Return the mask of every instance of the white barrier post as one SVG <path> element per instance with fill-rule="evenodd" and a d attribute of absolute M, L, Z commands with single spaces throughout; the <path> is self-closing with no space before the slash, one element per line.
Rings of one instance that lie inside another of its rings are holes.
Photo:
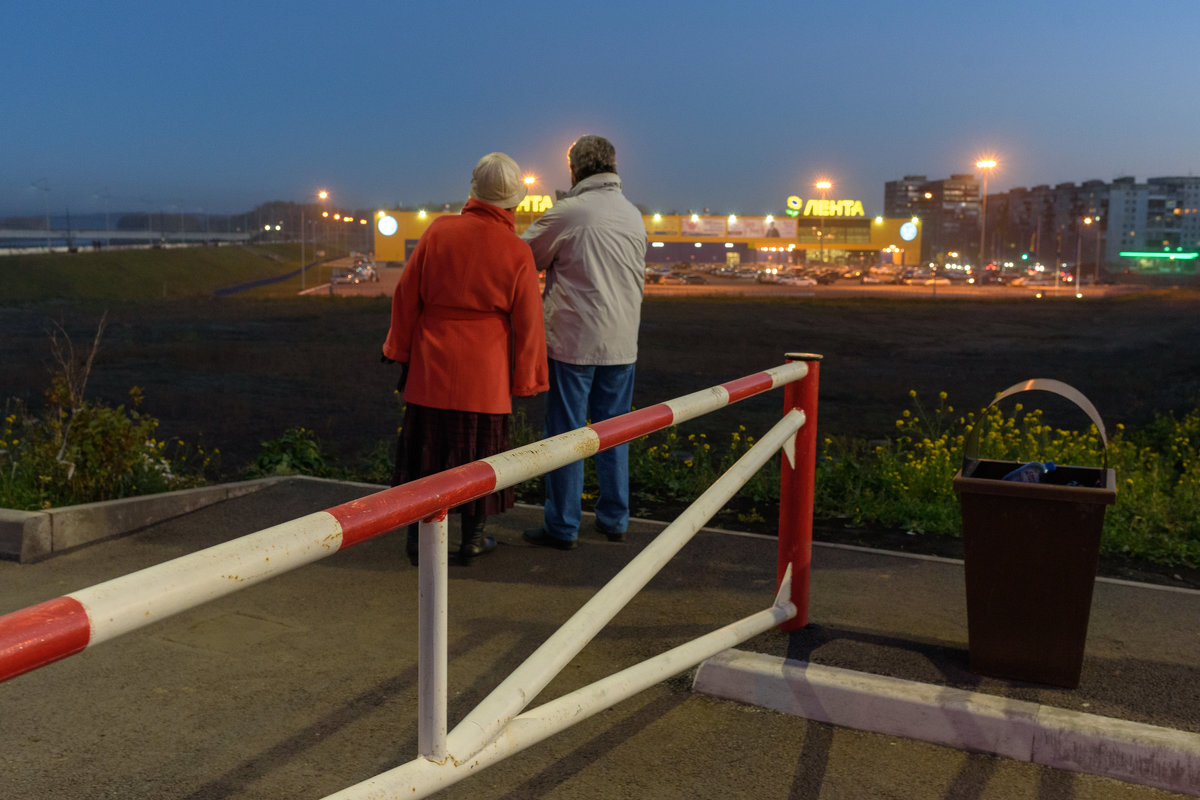
<path fill-rule="evenodd" d="M 418 751 L 422 757 L 440 763 L 446 758 L 448 669 L 448 534 L 447 511 L 443 510 L 421 521 L 419 528 L 419 588 L 418 611 L 419 616 L 418 715 Z"/>

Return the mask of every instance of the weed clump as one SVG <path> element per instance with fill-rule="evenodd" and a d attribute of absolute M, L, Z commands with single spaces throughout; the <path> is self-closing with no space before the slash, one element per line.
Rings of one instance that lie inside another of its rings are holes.
<path fill-rule="evenodd" d="M 206 473 L 215 471 L 218 451 L 191 450 L 181 442 L 159 440 L 155 434 L 160 422 L 139 410 L 144 398 L 140 387 L 130 389 L 128 403 L 112 408 L 86 399 L 85 390 L 106 321 L 102 317 L 91 347 L 83 359 L 77 358 L 72 343 L 60 325 L 51 333 L 51 350 L 56 366 L 45 394 L 45 408 L 36 413 L 18 400 L 6 399 L 3 419 L 0 423 L 0 507 L 22 510 L 35 510 L 194 487 L 205 482 Z"/>

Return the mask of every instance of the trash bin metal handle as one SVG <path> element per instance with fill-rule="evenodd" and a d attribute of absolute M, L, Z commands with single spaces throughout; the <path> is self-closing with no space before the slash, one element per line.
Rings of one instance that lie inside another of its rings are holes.
<path fill-rule="evenodd" d="M 1028 391 L 1044 391 L 1056 394 L 1072 402 L 1085 412 L 1096 427 L 1102 440 L 1104 468 L 1108 469 L 1107 437 L 1103 421 L 1092 403 L 1080 392 L 1066 383 L 1053 379 L 1042 379 L 1025 380 L 998 393 L 984 411 L 1003 399 L 1015 394 Z M 964 447 L 964 464 L 978 461 L 978 449 L 980 434 L 980 423 L 984 419 L 982 414 L 980 418 L 972 428 Z"/>

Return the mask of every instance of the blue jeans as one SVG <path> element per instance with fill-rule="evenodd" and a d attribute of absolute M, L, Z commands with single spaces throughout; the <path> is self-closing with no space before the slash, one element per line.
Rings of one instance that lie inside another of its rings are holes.
<path fill-rule="evenodd" d="M 615 365 L 576 365 L 549 359 L 550 387 L 545 406 L 546 435 L 552 436 L 629 412 L 631 408 L 635 369 L 635 364 Z M 629 519 L 629 489 L 628 444 L 596 454 L 595 460 L 599 489 L 595 510 L 597 527 L 604 533 L 625 533 Z M 545 480 L 545 529 L 549 534 L 562 539 L 577 539 L 581 519 L 584 478 L 583 460 L 547 473 Z"/>

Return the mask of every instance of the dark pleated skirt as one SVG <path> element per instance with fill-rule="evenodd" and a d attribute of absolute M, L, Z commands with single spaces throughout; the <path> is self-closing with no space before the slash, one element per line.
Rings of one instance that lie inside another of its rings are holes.
<path fill-rule="evenodd" d="M 510 415 L 473 412 L 434 408 L 407 403 L 398 440 L 392 485 L 397 485 L 499 453 L 510 449 Z M 498 514 L 512 507 L 515 501 L 515 490 L 511 487 L 456 507 L 452 511 L 476 516 Z"/>

